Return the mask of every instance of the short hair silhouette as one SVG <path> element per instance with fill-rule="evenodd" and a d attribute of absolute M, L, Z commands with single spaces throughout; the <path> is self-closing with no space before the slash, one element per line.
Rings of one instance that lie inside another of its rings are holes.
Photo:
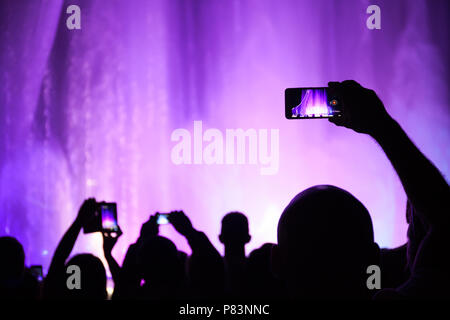
<path fill-rule="evenodd" d="M 91 254 L 84 253 L 82 254 L 78 254 L 74 256 L 67 262 L 66 266 L 75 265 L 80 268 L 81 275 L 80 279 L 81 283 L 81 289 L 77 290 L 68 290 L 66 291 L 70 298 L 76 299 L 97 300 L 105 300 L 107 297 L 106 285 L 107 285 L 106 271 L 102 262 L 99 258 Z"/>
<path fill-rule="evenodd" d="M 314 297 L 359 297 L 369 295 L 366 286 L 367 275 L 366 270 L 369 265 L 378 264 L 379 254 L 379 249 L 374 240 L 372 223 L 369 213 L 362 203 L 348 192 L 335 186 L 325 185 L 320 185 L 309 188 L 295 196 L 281 215 L 278 226 L 278 244 L 273 253 L 273 262 L 276 270 L 287 286 L 289 295 L 297 297 L 305 296 Z"/>
<path fill-rule="evenodd" d="M 254 250 L 249 255 L 246 270 L 249 285 L 248 287 L 248 291 L 251 296 L 255 298 L 275 298 L 279 297 L 279 289 L 278 282 L 272 273 L 271 264 L 271 255 L 274 244 L 270 243 L 266 243 Z"/>
<path fill-rule="evenodd" d="M 219 239 L 225 246 L 230 245 L 241 245 L 249 242 L 251 238 L 249 234 L 249 230 L 248 221 L 247 217 L 243 214 L 239 212 L 230 212 L 224 216 L 222 220 L 221 233 L 219 236 Z"/>
<path fill-rule="evenodd" d="M 179 252 L 172 241 L 162 236 L 156 236 L 150 238 L 143 243 L 138 252 L 138 263 L 142 278 L 144 279 L 146 284 L 152 286 L 170 283 L 173 285 L 179 285 L 182 278 L 182 273 L 184 270 Z"/>

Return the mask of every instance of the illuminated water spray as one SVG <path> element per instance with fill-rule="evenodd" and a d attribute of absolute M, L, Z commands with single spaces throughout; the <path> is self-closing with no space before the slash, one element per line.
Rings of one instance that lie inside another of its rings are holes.
<path fill-rule="evenodd" d="M 311 117 L 315 116 L 317 117 L 324 116 L 328 116 L 332 113 L 332 109 L 328 105 L 326 89 L 311 89 L 303 90 L 302 93 L 301 100 L 298 106 L 294 107 L 292 110 L 292 115 L 302 117 Z"/>

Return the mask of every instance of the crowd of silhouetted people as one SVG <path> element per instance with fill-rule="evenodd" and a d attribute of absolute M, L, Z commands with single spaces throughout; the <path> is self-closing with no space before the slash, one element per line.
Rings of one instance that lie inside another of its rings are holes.
<path fill-rule="evenodd" d="M 168 218 L 175 230 L 185 237 L 192 251 L 189 256 L 179 250 L 171 240 L 159 235 L 158 212 L 143 224 L 137 241 L 130 245 L 121 266 L 113 257 L 112 250 L 122 231 L 114 235 L 103 235 L 104 255 L 114 283 L 113 293 L 108 297 L 106 269 L 101 260 L 92 254 L 80 254 L 69 257 L 86 218 L 95 204 L 95 199 L 88 199 L 82 205 L 75 220 L 64 235 L 55 251 L 47 274 L 40 282 L 25 265 L 25 254 L 22 246 L 14 237 L 0 237 L 0 298 L 37 299 L 74 299 L 115 300 L 138 299 L 161 300 L 217 300 L 233 298 L 242 299 L 364 299 L 389 300 L 449 298 L 450 273 L 449 226 L 449 185 L 439 171 L 415 146 L 395 120 L 391 118 L 374 91 L 364 88 L 354 81 L 346 81 L 339 83 L 328 83 L 341 91 L 345 107 L 342 116 L 329 119 L 332 123 L 369 135 L 379 144 L 394 168 L 402 184 L 408 199 L 405 209 L 408 226 L 407 244 L 394 249 L 380 249 L 375 241 L 371 217 L 364 205 L 349 192 L 331 185 L 319 185 L 306 189 L 293 198 L 280 215 L 277 232 L 277 243 L 266 243 L 246 255 L 245 247 L 251 238 L 248 219 L 242 212 L 228 212 L 222 219 L 219 238 L 224 247 L 223 257 L 203 232 L 194 228 L 188 216 L 182 211 L 171 212 Z M 80 288 L 69 288 L 67 267 L 77 265 L 81 271 Z M 375 287 L 368 285 L 368 266 L 377 266 L 381 272 L 381 286 Z"/>

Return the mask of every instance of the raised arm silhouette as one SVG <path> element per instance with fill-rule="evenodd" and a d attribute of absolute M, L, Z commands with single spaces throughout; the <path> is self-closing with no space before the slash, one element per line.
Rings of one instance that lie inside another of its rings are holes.
<path fill-rule="evenodd" d="M 78 254 L 67 261 L 72 251 L 78 236 L 84 224 L 95 209 L 96 203 L 95 199 L 87 199 L 82 205 L 75 220 L 66 232 L 55 250 L 45 282 L 44 287 L 44 293 L 46 298 L 57 299 L 69 298 L 74 299 L 96 299 L 103 300 L 107 298 L 106 285 L 106 271 L 100 259 L 91 254 Z M 71 265 L 75 265 L 79 267 L 81 272 L 81 289 L 69 289 L 66 284 L 67 277 L 66 268 Z"/>
<path fill-rule="evenodd" d="M 410 240 L 409 253 L 411 277 L 406 283 L 397 289 L 398 294 L 405 297 L 448 297 L 450 281 L 448 240 L 447 233 L 450 221 L 449 208 L 450 189 L 448 184 L 440 172 L 420 151 L 409 138 L 399 125 L 387 112 L 383 104 L 374 91 L 364 88 L 355 81 L 350 80 L 339 83 L 331 82 L 329 86 L 337 87 L 342 91 L 344 99 L 344 110 L 342 118 L 333 118 L 329 120 L 339 126 L 343 126 L 358 132 L 368 134 L 380 145 L 394 168 L 402 184 L 411 207 L 411 219 L 416 222 L 411 226 L 410 236 L 414 234 L 412 228 L 416 228 L 416 237 Z M 419 222 L 426 228 L 424 237 L 417 237 Z"/>

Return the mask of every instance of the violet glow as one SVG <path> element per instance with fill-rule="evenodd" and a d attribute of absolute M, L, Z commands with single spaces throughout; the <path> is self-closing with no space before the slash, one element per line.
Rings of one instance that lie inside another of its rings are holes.
<path fill-rule="evenodd" d="M 102 227 L 105 229 L 111 229 L 111 230 L 115 229 L 116 225 L 116 224 L 115 220 L 109 217 L 107 218 L 105 218 L 102 222 Z"/>
<path fill-rule="evenodd" d="M 332 112 L 331 108 L 329 108 L 327 98 L 326 89 L 308 89 L 306 90 L 302 90 L 300 104 L 292 109 L 292 113 L 293 117 L 325 117 L 330 116 Z"/>
<path fill-rule="evenodd" d="M 114 213 L 108 208 L 104 209 L 102 209 L 102 228 L 108 230 L 116 230 L 117 228 L 117 222 L 115 218 Z"/>
<path fill-rule="evenodd" d="M 448 1 L 376 1 L 382 11 L 382 30 L 368 30 L 366 25 L 368 1 L 304 1 L 292 0 L 198 1 L 146 0 L 120 1 L 80 0 L 28 1 L 2 0 L 0 6 L 0 233 L 17 237 L 24 244 L 27 264 L 42 264 L 47 268 L 58 241 L 73 220 L 84 198 L 117 202 L 118 222 L 124 233 L 113 252 L 120 264 L 129 244 L 136 240 L 142 223 L 153 213 L 183 209 L 192 220 L 194 227 L 205 232 L 218 249 L 223 249 L 217 238 L 222 215 L 237 209 L 249 216 L 251 239 L 246 252 L 267 242 L 276 242 L 276 227 L 281 211 L 299 191 L 316 184 L 332 184 L 350 191 L 368 208 L 373 220 L 376 240 L 382 247 L 401 245 L 406 240 L 405 196 L 398 178 L 378 146 L 370 138 L 333 125 L 326 121 L 291 121 L 284 119 L 284 88 L 324 86 L 330 81 L 354 79 L 377 92 L 390 112 L 422 150 L 446 176 L 450 174 L 448 70 Z M 178 128 L 191 129 L 195 120 L 201 120 L 205 129 L 280 128 L 280 160 L 278 174 L 264 177 L 256 166 L 175 165 L 170 161 L 171 133 Z M 100 233 L 79 236 L 73 253 L 90 252 L 102 257 Z M 80 5 L 82 30 L 67 30 L 65 10 L 70 3 Z M 168 225 L 160 228 L 162 234 L 174 240 L 179 249 L 189 252 L 187 242 Z"/>

